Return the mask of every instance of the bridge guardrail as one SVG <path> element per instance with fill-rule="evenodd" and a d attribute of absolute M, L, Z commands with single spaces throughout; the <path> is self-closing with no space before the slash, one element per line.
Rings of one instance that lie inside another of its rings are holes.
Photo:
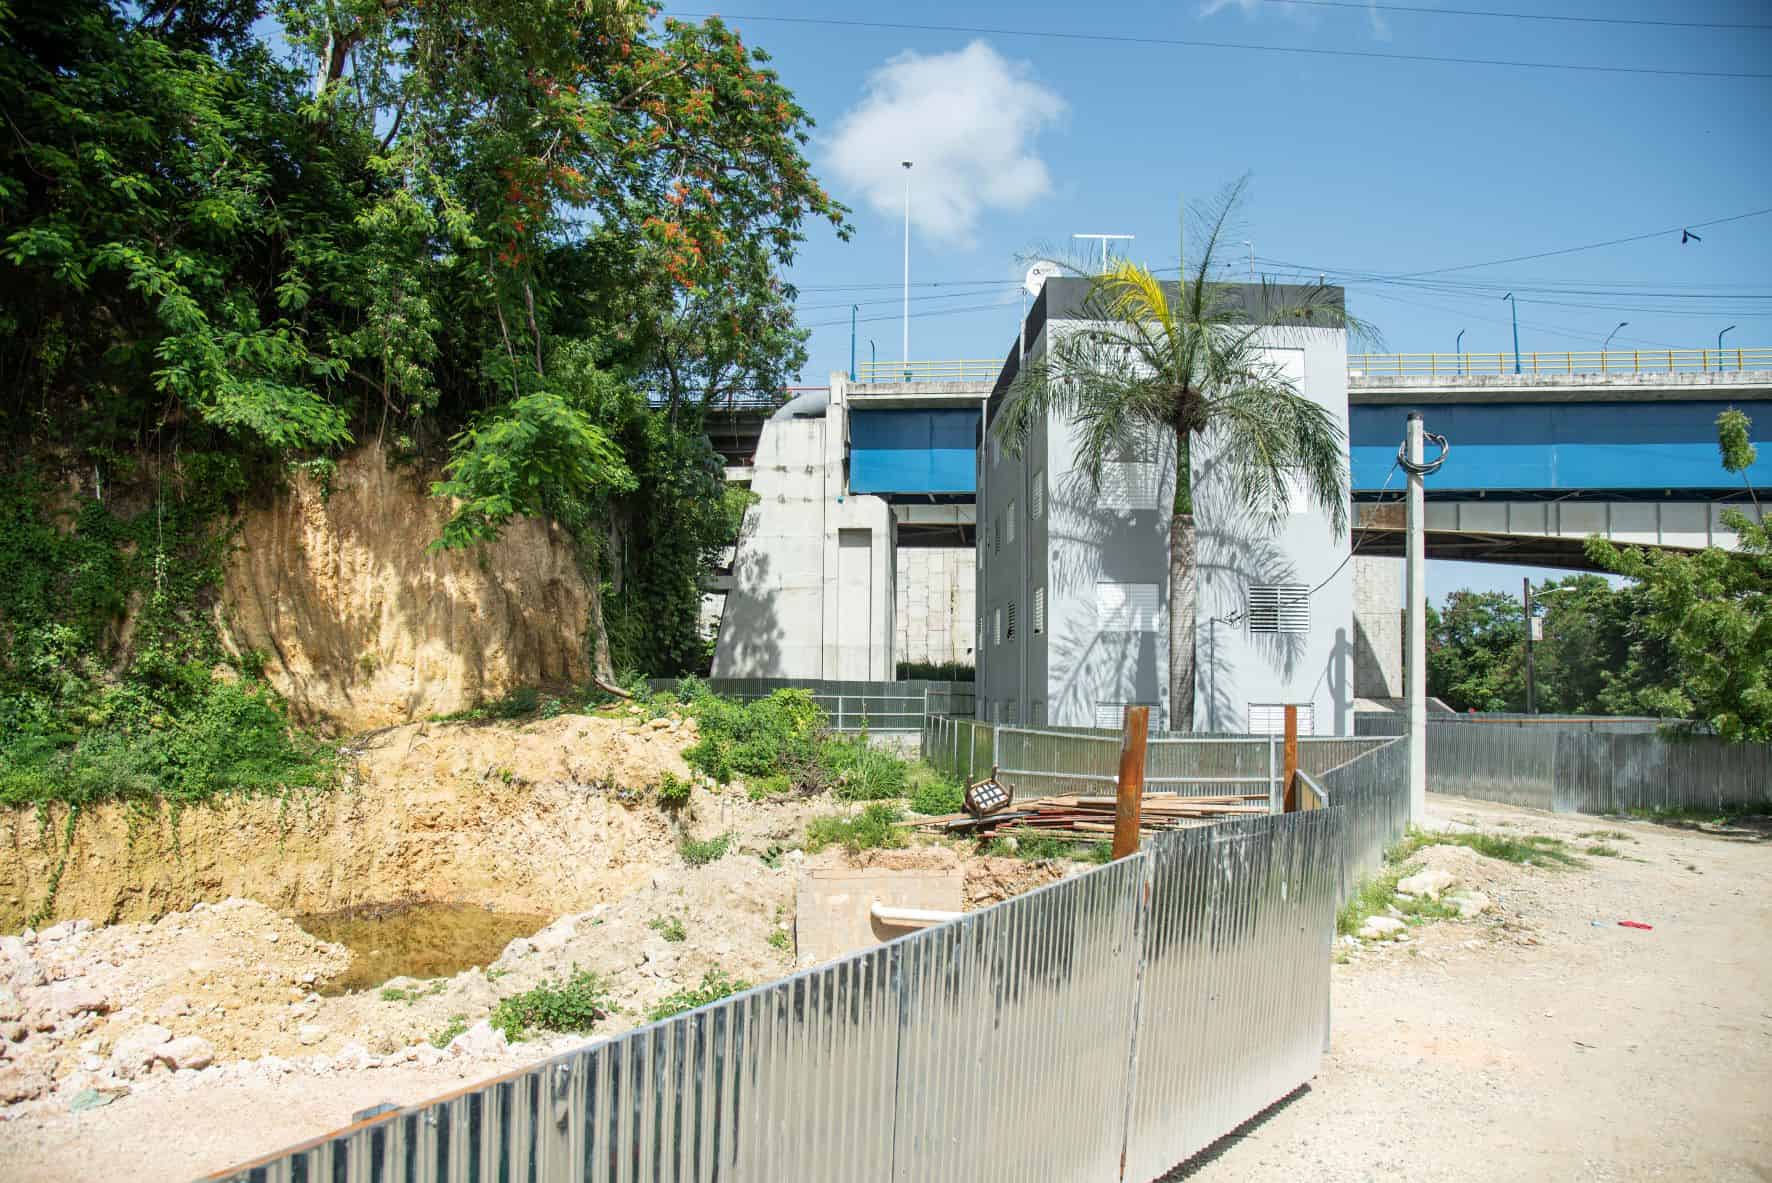
<path fill-rule="evenodd" d="M 1728 372 L 1750 370 L 1772 370 L 1772 347 L 1733 348 L 1647 349 L 1592 351 L 1531 352 L 1518 354 L 1518 368 L 1522 375 Z M 1492 352 L 1363 354 L 1348 354 L 1348 376 L 1360 378 L 1508 375 L 1515 372 L 1515 355 L 1509 351 Z"/>
<path fill-rule="evenodd" d="M 993 382 L 1005 364 L 999 359 L 956 359 L 901 362 L 859 362 L 856 382 L 864 384 L 889 384 L 913 382 Z"/>

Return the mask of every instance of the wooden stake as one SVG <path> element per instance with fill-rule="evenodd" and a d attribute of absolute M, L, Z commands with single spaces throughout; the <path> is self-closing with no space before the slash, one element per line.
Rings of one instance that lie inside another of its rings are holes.
<path fill-rule="evenodd" d="M 1298 745 L 1298 714 L 1296 705 L 1289 704 L 1284 707 L 1284 743 L 1282 780 L 1283 792 L 1283 812 L 1290 813 L 1299 810 L 1297 779 L 1299 750 Z"/>
<path fill-rule="evenodd" d="M 1127 706 L 1124 715 L 1123 732 L 1118 775 L 1112 856 L 1116 860 L 1137 852 L 1139 844 L 1141 802 L 1143 793 L 1149 708 L 1144 706 Z"/>

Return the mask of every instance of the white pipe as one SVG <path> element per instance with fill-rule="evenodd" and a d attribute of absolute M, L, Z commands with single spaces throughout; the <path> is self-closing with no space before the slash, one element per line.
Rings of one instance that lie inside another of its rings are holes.
<path fill-rule="evenodd" d="M 910 170 L 913 165 L 912 161 L 907 160 L 900 163 L 906 171 L 905 182 L 904 221 L 904 275 L 902 336 L 902 358 L 905 381 L 909 380 L 908 323 L 909 313 L 909 272 L 910 199 L 911 195 Z"/>
<path fill-rule="evenodd" d="M 876 900 L 870 907 L 870 915 L 873 919 L 891 927 L 912 928 L 926 928 L 959 919 L 964 913 L 883 905 Z"/>

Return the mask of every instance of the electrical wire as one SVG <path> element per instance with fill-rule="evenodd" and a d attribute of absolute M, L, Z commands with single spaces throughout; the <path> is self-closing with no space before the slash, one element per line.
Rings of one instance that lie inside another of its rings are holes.
<path fill-rule="evenodd" d="M 1434 460 L 1425 460 L 1419 464 L 1407 458 L 1407 440 L 1400 444 L 1397 454 L 1396 464 L 1409 474 L 1423 476 L 1431 475 L 1439 470 L 1449 455 L 1450 449 L 1445 436 L 1423 430 L 1424 442 L 1431 442 L 1439 448 L 1439 454 Z"/>
<path fill-rule="evenodd" d="M 1772 24 L 1759 23 L 1690 21 L 1641 18 L 1605 17 L 1445 8 L 1374 2 L 1367 0 L 1261 0 L 1265 3 L 1293 6 L 1346 9 L 1362 12 L 1394 12 L 1427 15 L 1572 23 L 1726 30 L 1772 30 Z"/>
<path fill-rule="evenodd" d="M 1701 71 L 1659 67 L 1547 62 L 1507 59 L 1415 54 L 1382 51 L 1272 45 L 1259 43 L 1015 28 L 846 19 L 701 12 L 678 12 L 674 16 L 698 19 L 714 17 L 732 21 L 753 21 L 862 29 L 1062 40 L 1166 48 L 1209 49 L 1438 64 L 1491 66 L 1508 68 L 1636 75 L 1757 80 L 1772 79 L 1772 73 L 1745 71 Z"/>

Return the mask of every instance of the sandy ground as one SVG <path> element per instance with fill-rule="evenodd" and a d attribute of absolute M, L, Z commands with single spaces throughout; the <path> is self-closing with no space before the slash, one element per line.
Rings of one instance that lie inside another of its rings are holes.
<path fill-rule="evenodd" d="M 1489 863 L 1486 892 L 1498 900 L 1500 917 L 1427 925 L 1404 946 L 1362 951 L 1334 969 L 1332 1049 L 1312 1085 L 1168 1178 L 1206 1183 L 1277 1180 L 1772 1180 L 1772 843 L 1750 833 L 1718 835 L 1640 823 L 1557 816 L 1450 798 L 1429 801 L 1436 825 L 1470 824 L 1571 838 L 1603 828 L 1631 836 L 1607 841 L 1628 858 L 1593 858 L 1586 868 L 1558 873 Z M 1619 927 L 1620 918 L 1652 924 L 1648 933 Z"/>

